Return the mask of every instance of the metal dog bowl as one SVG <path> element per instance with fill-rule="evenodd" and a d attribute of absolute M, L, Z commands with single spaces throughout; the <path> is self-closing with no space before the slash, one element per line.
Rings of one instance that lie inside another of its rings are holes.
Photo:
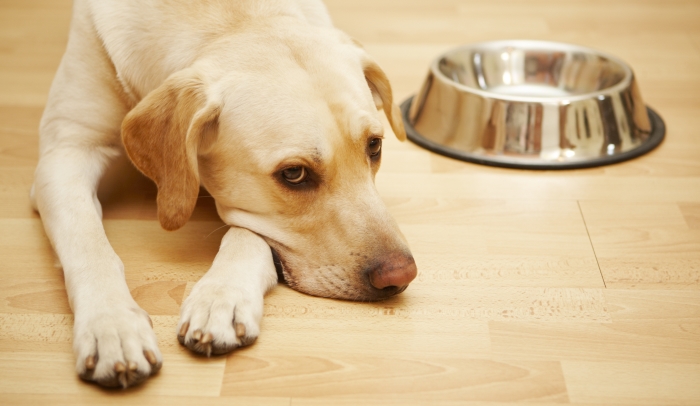
<path fill-rule="evenodd" d="M 479 43 L 453 49 L 435 60 L 419 93 L 402 104 L 402 111 L 409 139 L 423 147 L 441 154 L 466 161 L 490 165 L 515 168 L 556 169 L 589 167 L 619 162 L 644 154 L 658 145 L 664 138 L 665 126 L 659 115 L 644 105 L 631 68 L 617 58 L 583 47 L 551 42 L 518 40 Z"/>

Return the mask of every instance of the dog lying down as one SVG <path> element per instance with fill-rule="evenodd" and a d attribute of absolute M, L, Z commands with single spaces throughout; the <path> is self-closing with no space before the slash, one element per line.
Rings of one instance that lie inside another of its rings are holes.
<path fill-rule="evenodd" d="M 74 346 L 79 377 L 106 386 L 133 386 L 158 371 L 163 363 L 148 314 L 135 303 L 125 282 L 123 265 L 105 236 L 96 188 L 109 162 L 125 150 L 134 165 L 157 184 L 158 217 L 163 229 L 176 230 L 189 221 L 202 185 L 215 198 L 218 214 L 229 227 L 211 267 L 184 301 L 176 333 L 181 344 L 200 354 L 221 354 L 253 342 L 258 336 L 265 292 L 277 282 L 276 261 L 290 287 L 312 295 L 363 301 L 380 300 L 402 292 L 416 276 L 416 266 L 405 240 L 376 191 L 373 178 L 380 166 L 383 128 L 377 109 L 383 109 L 397 138 L 406 139 L 401 119 L 385 74 L 358 44 L 333 26 L 323 4 L 313 0 L 257 0 L 192 2 L 185 0 L 76 0 L 67 48 L 56 75 L 40 127 L 40 156 L 31 198 L 41 216 L 47 234 L 62 264 L 68 296 L 74 315 Z"/>

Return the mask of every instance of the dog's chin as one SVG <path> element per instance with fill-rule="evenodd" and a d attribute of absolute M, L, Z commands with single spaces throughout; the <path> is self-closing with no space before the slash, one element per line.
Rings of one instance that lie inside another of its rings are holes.
<path fill-rule="evenodd" d="M 314 286 L 310 287 L 302 283 L 296 284 L 286 283 L 294 290 L 313 296 L 334 299 L 362 302 L 375 302 L 388 299 L 404 291 L 406 288 L 389 287 L 384 289 L 378 289 L 371 287 L 356 289 L 352 288 L 320 289 Z"/>
<path fill-rule="evenodd" d="M 342 278 L 329 278 L 321 273 L 311 276 L 304 276 L 300 267 L 293 266 L 281 256 L 277 250 L 271 248 L 274 263 L 278 277 L 278 282 L 286 284 L 294 290 L 313 296 L 336 299 L 365 302 L 381 301 L 402 293 L 408 286 L 398 287 L 392 286 L 382 289 L 378 289 L 372 286 L 366 273 L 358 272 L 358 276 L 352 285 Z"/>

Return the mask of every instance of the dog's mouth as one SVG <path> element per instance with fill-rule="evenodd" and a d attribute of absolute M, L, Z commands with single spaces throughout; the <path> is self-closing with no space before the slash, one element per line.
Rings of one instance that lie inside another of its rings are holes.
<path fill-rule="evenodd" d="M 281 259 L 279 255 L 275 249 L 271 247 L 271 251 L 273 259 L 273 261 L 276 271 L 278 278 L 278 283 L 285 283 L 286 285 L 286 281 L 284 275 L 284 266 Z"/>

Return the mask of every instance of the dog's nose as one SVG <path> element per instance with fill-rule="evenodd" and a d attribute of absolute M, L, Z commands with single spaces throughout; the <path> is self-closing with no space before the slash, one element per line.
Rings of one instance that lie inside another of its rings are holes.
<path fill-rule="evenodd" d="M 417 268 L 413 257 L 409 255 L 393 254 L 384 259 L 378 266 L 369 272 L 369 277 L 371 285 L 378 289 L 383 289 L 392 287 L 396 288 L 398 292 L 403 291 L 407 286 L 417 275 Z"/>

